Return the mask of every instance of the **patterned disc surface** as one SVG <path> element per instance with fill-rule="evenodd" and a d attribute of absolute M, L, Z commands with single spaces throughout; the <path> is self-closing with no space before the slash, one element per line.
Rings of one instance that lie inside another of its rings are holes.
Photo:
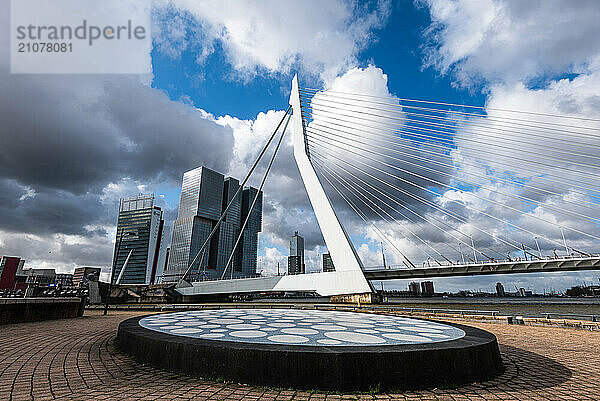
<path fill-rule="evenodd" d="M 142 327 L 167 334 L 212 340 L 284 345 L 329 346 L 376 346 L 433 343 L 458 339 L 465 336 L 465 332 L 460 329 L 440 323 L 402 317 L 352 312 L 290 309 L 214 309 L 158 314 L 141 319 L 139 323 Z"/>

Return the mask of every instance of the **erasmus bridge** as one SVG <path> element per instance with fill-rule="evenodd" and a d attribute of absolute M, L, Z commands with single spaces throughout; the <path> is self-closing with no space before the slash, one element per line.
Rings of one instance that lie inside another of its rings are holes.
<path fill-rule="evenodd" d="M 230 203 L 176 287 L 183 296 L 278 291 L 315 292 L 323 296 L 368 295 L 374 292 L 371 280 L 404 279 L 500 274 L 590 270 L 600 269 L 600 256 L 597 252 L 600 238 L 600 151 L 600 120 L 563 115 L 482 107 L 300 87 L 296 76 L 292 82 L 290 105 L 241 184 L 242 189 L 269 150 L 273 148 L 259 190 L 263 188 L 286 132 L 291 131 L 295 160 L 336 271 L 284 276 L 226 279 L 233 252 L 223 272 L 222 281 L 195 281 L 194 269 L 201 265 L 208 245 L 228 210 Z M 396 256 L 396 264 L 377 266 L 364 266 L 340 217 L 352 214 L 365 224 L 361 227 Z"/>

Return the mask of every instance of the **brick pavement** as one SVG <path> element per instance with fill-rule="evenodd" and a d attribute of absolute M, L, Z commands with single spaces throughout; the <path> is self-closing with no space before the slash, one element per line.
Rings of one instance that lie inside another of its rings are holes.
<path fill-rule="evenodd" d="M 1 326 L 0 331 L 0 400 L 44 400 L 48 399 L 71 400 L 227 400 L 326 400 L 371 399 L 435 400 L 600 400 L 600 333 L 580 330 L 549 327 L 510 326 L 505 324 L 471 322 L 467 323 L 493 332 L 498 338 L 506 368 L 506 372 L 494 380 L 453 389 L 436 389 L 388 394 L 337 394 L 264 388 L 231 383 L 220 383 L 182 376 L 138 364 L 115 349 L 113 343 L 119 322 L 140 312 L 111 312 L 107 318 L 96 311 L 88 311 L 84 318 Z"/>

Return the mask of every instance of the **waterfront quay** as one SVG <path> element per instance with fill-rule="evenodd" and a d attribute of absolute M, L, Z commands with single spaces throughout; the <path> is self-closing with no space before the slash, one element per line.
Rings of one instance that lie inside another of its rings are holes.
<path fill-rule="evenodd" d="M 415 391 L 381 393 L 377 388 L 361 393 L 332 393 L 284 388 L 268 388 L 185 376 L 152 368 L 138 363 L 115 347 L 115 339 L 119 323 L 131 317 L 147 315 L 149 311 L 129 310 L 111 310 L 108 316 L 103 316 L 101 311 L 89 310 L 80 318 L 6 325 L 2 327 L 3 340 L 0 346 L 0 400 L 147 400 L 162 399 L 185 400 L 315 400 L 370 399 L 477 400 L 491 399 L 512 400 L 541 399 L 564 400 L 596 400 L 600 386 L 600 332 L 569 328 L 510 325 L 505 322 L 470 320 L 466 319 L 463 323 L 489 331 L 497 337 L 505 370 L 500 376 L 486 382 L 470 384 L 456 388 L 438 388 Z"/>

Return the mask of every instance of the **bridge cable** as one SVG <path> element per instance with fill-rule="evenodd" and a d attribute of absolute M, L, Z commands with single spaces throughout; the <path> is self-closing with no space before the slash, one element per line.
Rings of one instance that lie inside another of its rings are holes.
<path fill-rule="evenodd" d="M 532 203 L 544 208 L 573 216 L 575 216 L 600 223 L 600 218 L 597 218 L 580 213 L 561 209 L 560 210 L 536 200 L 516 194 L 511 194 L 476 183 L 453 175 L 439 169 L 428 167 L 422 164 L 412 162 L 378 152 L 373 151 L 371 153 L 382 156 L 413 166 L 417 167 L 443 175 L 473 186 L 510 197 Z M 343 136 L 321 131 L 316 132 L 309 129 L 306 131 L 313 134 L 322 135 L 329 140 L 334 141 L 344 140 L 347 139 Z M 386 150 L 386 147 L 374 145 L 361 141 L 356 140 L 357 143 Z M 342 145 L 349 146 L 353 146 L 345 142 L 341 142 Z M 407 153 L 395 151 L 391 149 L 395 153 L 407 154 Z M 432 159 L 431 163 L 436 163 Z"/>
<path fill-rule="evenodd" d="M 292 107 L 288 106 L 282 118 L 269 138 L 251 167 L 249 171 L 236 192 L 215 224 L 215 225 L 207 238 L 189 265 L 181 279 L 184 280 L 190 272 L 193 266 L 201 253 L 204 251 L 211 239 L 218 229 L 221 223 L 224 219 L 228 211 L 254 171 L 267 149 L 271 143 L 284 120 L 287 115 L 289 114 Z"/>
<path fill-rule="evenodd" d="M 450 167 L 454 169 L 459 169 L 451 155 L 446 153 L 435 152 L 424 148 L 432 146 L 432 144 L 427 142 L 421 143 L 421 147 L 414 144 L 404 144 L 399 142 L 415 143 L 412 141 L 407 141 L 403 137 L 379 135 L 385 139 L 374 139 L 366 138 L 362 135 L 334 127 L 329 125 L 311 124 L 311 127 L 317 127 L 320 131 L 329 133 L 335 135 L 329 130 L 334 130 L 351 136 L 373 141 L 392 145 L 395 148 L 399 147 L 417 151 L 433 155 L 435 157 L 425 157 L 419 156 L 393 149 L 395 153 L 402 154 L 412 158 L 423 160 L 444 166 Z M 508 179 L 495 176 L 494 177 L 486 176 L 470 172 L 470 174 L 492 181 L 497 180 L 512 184 L 518 187 L 527 186 L 527 188 L 553 195 L 563 196 L 564 194 L 537 187 L 530 184 L 524 184 L 518 181 Z M 587 203 L 591 206 L 599 208 L 600 204 L 584 200 L 578 200 L 577 204 L 581 202 Z M 460 164 L 481 168 L 482 166 L 478 164 L 470 163 L 461 160 Z M 450 160 L 450 163 L 443 163 L 434 159 L 446 158 Z M 396 141 L 386 140 L 385 137 L 393 137 Z M 356 129 L 340 124 L 340 126 L 347 127 L 356 131 Z M 357 130 L 369 134 L 371 131 Z M 588 196 L 594 196 L 581 192 L 576 192 Z M 560 184 L 566 185 L 564 182 Z"/>
<path fill-rule="evenodd" d="M 288 118 L 284 126 L 274 151 L 262 179 L 261 183 L 249 209 L 245 221 L 240 229 L 240 233 L 238 236 L 223 272 L 220 279 L 223 279 L 232 261 L 238 245 L 244 232 L 246 226 L 254 209 L 257 200 L 261 194 L 262 189 L 265 183 L 281 144 L 286 131 L 287 127 L 292 116 L 289 112 Z M 231 274 L 233 277 L 233 266 L 232 268 Z"/>
<path fill-rule="evenodd" d="M 568 119 L 573 119 L 587 121 L 600 122 L 600 119 L 586 118 L 582 117 L 559 115 L 553 114 L 518 110 L 514 110 L 498 108 L 493 108 L 482 106 L 478 106 L 431 101 L 394 97 L 393 100 L 427 104 L 434 104 L 446 106 L 450 106 L 488 110 L 492 110 L 505 112 L 516 113 L 531 115 L 545 116 Z M 331 93 L 345 94 L 373 98 L 378 98 L 389 99 L 390 97 L 364 94 L 330 90 L 326 90 L 326 92 Z M 309 90 L 317 92 L 322 92 L 324 89 L 306 88 L 306 87 L 302 90 Z"/>
<path fill-rule="evenodd" d="M 464 193 L 464 191 L 432 179 L 413 173 L 390 164 L 352 151 L 347 151 L 349 152 L 372 161 L 377 162 L 391 168 L 404 172 L 449 188 Z M 489 217 L 512 226 L 530 234 L 545 239 L 550 242 L 557 244 L 562 247 L 564 244 L 535 233 L 508 221 L 502 219 L 463 203 L 464 206 L 470 209 L 485 215 Z M 397 175 L 392 174 L 363 162 L 357 160 L 359 163 L 404 182 L 438 196 L 439 194 L 423 186 Z M 524 214 L 524 212 L 506 205 L 490 200 L 489 201 L 503 207 L 516 211 L 521 214 Z M 568 229 L 593 238 L 597 238 L 596 236 L 582 232 L 579 230 L 567 227 L 563 227 Z M 529 215 L 529 216 L 553 225 L 555 224 L 539 217 Z M 343 162 L 346 162 L 330 153 L 329 155 Z M 485 201 L 486 199 L 470 193 L 474 197 L 481 199 Z"/>
<path fill-rule="evenodd" d="M 457 215 L 447 211 L 443 208 L 437 207 L 431 203 L 427 205 L 433 207 L 446 214 L 460 221 L 465 224 L 469 224 L 479 231 L 487 235 L 489 235 L 494 239 L 498 240 L 512 247 L 518 251 L 521 251 L 521 247 L 504 240 L 501 238 L 491 234 L 487 231 L 482 229 L 471 223 L 469 223 L 463 218 Z M 451 236 L 460 242 L 466 244 L 465 240 L 461 240 L 440 227 L 432 223 L 427 219 L 405 206 L 404 207 L 433 225 L 441 231 Z M 493 259 L 481 251 L 469 245 L 467 246 L 488 259 L 493 260 Z M 452 226 L 452 229 L 469 238 L 472 237 Z M 411 194 L 405 192 L 386 182 L 383 183 L 408 195 Z M 422 203 L 427 204 L 427 203 L 424 199 L 414 195 L 414 198 Z M 346 169 L 338 165 L 345 173 L 356 176 Z M 378 178 L 361 170 L 361 172 L 377 180 Z M 368 184 L 365 180 L 358 179 L 364 184 L 373 188 L 373 186 Z M 395 203 L 400 204 L 398 200 L 389 196 L 386 197 L 393 199 Z M 320 159 L 324 157 L 317 152 L 314 152 Z M 439 221 L 441 224 L 443 220 L 433 219 Z M 452 246 L 451 248 L 456 251 Z M 320 162 L 323 163 L 322 159 Z"/>
<path fill-rule="evenodd" d="M 453 150 L 460 150 L 449 146 L 445 147 L 431 142 L 422 142 L 423 145 L 434 148 L 438 148 L 445 152 L 449 152 Z M 572 181 L 568 184 L 573 187 L 588 191 L 600 192 L 600 191 L 580 185 L 574 184 Z M 567 184 L 558 180 L 553 180 L 546 177 L 536 176 L 536 179 L 539 179 L 564 185 Z M 338 125 L 369 134 L 373 135 L 372 132 L 338 123 Z M 388 135 L 380 134 L 380 136 L 392 138 L 398 140 L 406 139 L 395 135 Z M 524 167 L 513 159 L 509 167 L 514 168 L 515 166 Z M 600 197 L 592 195 L 586 192 L 577 192 L 585 195 L 600 198 Z M 480 165 L 462 162 L 466 165 L 469 165 L 477 167 L 481 167 Z M 417 148 L 427 153 L 436 154 L 432 152 L 418 147 Z M 312 123 L 309 126 L 323 127 L 323 125 Z M 494 163 L 504 166 L 508 166 L 508 164 L 499 163 L 498 161 L 494 161 Z M 508 157 L 506 155 L 495 153 L 494 156 Z M 557 170 L 557 166 L 553 165 L 552 166 L 546 165 L 544 166 L 552 167 L 553 170 Z M 450 158 L 450 154 L 443 153 L 442 155 Z M 535 162 L 529 161 L 524 161 L 532 164 L 536 164 Z M 542 170 L 537 169 L 538 174 L 542 172 Z M 544 174 L 551 175 L 544 171 Z M 552 175 L 556 178 L 560 176 Z M 461 148 L 467 148 L 461 145 Z M 324 127 L 331 128 L 330 126 L 326 126 Z"/>
<path fill-rule="evenodd" d="M 480 127 L 497 131 L 508 131 L 502 127 L 509 127 L 513 129 L 508 132 L 516 132 L 525 133 L 529 136 L 536 137 L 548 138 L 548 133 L 565 133 L 576 136 L 582 136 L 586 138 L 598 139 L 598 136 L 592 133 L 585 133 L 577 131 L 528 124 L 514 123 L 509 123 L 501 117 L 477 114 L 471 114 L 475 119 L 455 117 L 455 114 L 468 114 L 459 112 L 452 110 L 446 110 L 416 107 L 398 104 L 392 105 L 395 109 L 384 109 L 380 107 L 365 106 L 361 100 L 352 100 L 362 102 L 361 104 L 342 102 L 338 100 L 328 98 L 320 94 L 311 98 L 304 96 L 300 96 L 303 103 L 307 105 L 314 105 L 335 108 L 327 103 L 336 105 L 349 106 L 360 109 L 376 110 L 380 112 L 388 112 L 404 116 L 406 115 L 426 119 L 446 121 L 454 121 L 476 127 Z M 579 129 L 585 129 L 597 132 L 599 128 L 593 127 L 577 126 L 560 124 L 557 126 Z M 405 109 L 421 111 L 426 111 L 430 113 L 444 114 L 442 117 L 435 114 L 431 114 L 407 111 Z M 480 121 L 497 123 L 499 127 L 479 123 Z M 515 131 L 514 126 L 527 128 L 527 131 Z M 562 138 L 551 138 L 557 141 L 567 141 Z M 342 107 L 336 107 L 336 109 L 346 110 L 348 108 Z M 536 132 L 542 132 L 547 135 L 541 135 Z M 546 122 L 535 121 L 543 124 Z M 551 123 L 547 123 L 551 125 L 558 125 Z M 592 146 L 598 146 L 591 144 L 586 144 Z"/>

